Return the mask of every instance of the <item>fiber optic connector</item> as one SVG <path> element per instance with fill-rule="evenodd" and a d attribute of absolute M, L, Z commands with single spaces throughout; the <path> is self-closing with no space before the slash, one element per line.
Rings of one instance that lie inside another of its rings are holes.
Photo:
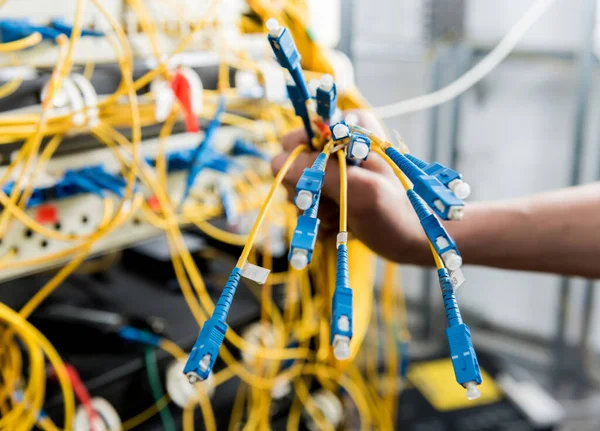
<path fill-rule="evenodd" d="M 408 190 L 407 195 L 414 209 L 429 240 L 438 254 L 443 259 L 445 265 L 449 270 L 454 271 L 462 266 L 462 258 L 454 241 L 440 222 L 432 213 L 418 194 L 413 190 Z"/>
<path fill-rule="evenodd" d="M 258 148 L 252 143 L 242 139 L 237 139 L 234 141 L 234 145 L 232 149 L 232 155 L 237 156 L 249 156 L 258 158 L 264 160 L 269 160 L 269 156 L 262 151 Z"/>
<path fill-rule="evenodd" d="M 463 201 L 458 198 L 436 178 L 426 173 L 393 147 L 388 147 L 385 152 L 410 180 L 414 186 L 414 190 L 441 219 L 448 220 L 458 220 L 462 219 L 464 207 Z"/>
<path fill-rule="evenodd" d="M 327 159 L 325 154 L 321 153 L 310 168 L 305 168 L 296 186 L 296 192 L 295 203 L 300 210 L 307 210 L 317 203 L 319 194 L 323 185 L 325 167 Z"/>
<path fill-rule="evenodd" d="M 0 22 L 0 41 L 3 43 L 11 42 L 22 39 L 29 36 L 34 33 L 40 33 L 43 39 L 53 41 L 63 33 L 53 28 L 33 24 L 27 19 L 2 19 Z"/>
<path fill-rule="evenodd" d="M 311 168 L 305 168 L 296 186 L 296 192 L 295 203 L 300 210 L 306 210 L 315 204 L 318 195 L 322 188 L 324 177 L 324 173 L 322 170 Z"/>
<path fill-rule="evenodd" d="M 334 350 L 334 356 L 339 360 L 345 360 L 349 358 L 350 354 L 350 344 L 353 334 L 353 293 L 349 286 L 348 261 L 348 251 L 346 243 L 338 244 L 337 258 L 336 279 L 336 285 L 332 301 L 332 318 L 330 332 L 330 342 Z"/>
<path fill-rule="evenodd" d="M 438 269 L 438 276 L 441 289 L 448 323 L 446 334 L 448 341 L 451 358 L 457 382 L 467 389 L 466 395 L 468 399 L 475 399 L 479 397 L 480 393 L 477 387 L 482 381 L 479 365 L 472 341 L 469 327 L 463 323 L 449 275 L 447 269 Z"/>
<path fill-rule="evenodd" d="M 348 142 L 351 138 L 351 134 L 350 127 L 343 121 L 342 121 L 335 124 L 330 127 L 331 132 L 331 136 L 333 140 L 336 144 L 344 144 Z"/>
<path fill-rule="evenodd" d="M 310 120 L 308 109 L 306 105 L 306 100 L 303 98 L 299 89 L 293 82 L 288 82 L 286 86 L 288 93 L 290 99 L 294 108 L 295 114 L 302 119 L 305 130 L 310 141 L 312 141 L 314 134 Z"/>
<path fill-rule="evenodd" d="M 304 104 L 310 99 L 309 91 L 305 81 L 302 69 L 300 64 L 301 56 L 288 29 L 280 26 L 276 19 L 271 18 L 265 23 L 269 31 L 268 40 L 278 61 L 282 67 L 288 70 L 294 81 L 298 89 Z"/>
<path fill-rule="evenodd" d="M 292 238 L 288 258 L 293 268 L 300 270 L 304 269 L 311 261 L 317 237 L 320 221 L 318 218 L 307 215 L 300 215 L 298 219 L 297 225 Z"/>
<path fill-rule="evenodd" d="M 212 315 L 204 324 L 188 358 L 184 369 L 184 373 L 192 384 L 200 380 L 204 380 L 208 378 L 215 364 L 221 346 L 224 340 L 227 329 L 226 319 L 241 276 L 241 268 L 234 268 L 226 284 L 216 305 Z"/>
<path fill-rule="evenodd" d="M 420 168 L 427 174 L 434 176 L 443 184 L 447 187 L 460 199 L 465 199 L 470 195 L 471 189 L 468 183 L 464 182 L 461 174 L 437 162 L 429 163 L 423 161 L 408 153 L 403 155 Z"/>
<path fill-rule="evenodd" d="M 50 26 L 56 30 L 64 34 L 68 37 L 70 37 L 73 29 L 73 26 L 67 24 L 64 20 L 59 18 L 51 19 Z M 104 33 L 93 30 L 85 29 L 81 29 L 81 36 L 102 37 L 104 36 Z"/>
<path fill-rule="evenodd" d="M 316 90 L 316 102 L 317 106 L 316 110 L 318 115 L 322 117 L 325 121 L 329 121 L 336 111 L 337 99 L 337 89 L 333 78 L 330 74 L 325 74 L 321 77 L 319 86 Z"/>
<path fill-rule="evenodd" d="M 353 133 L 348 149 L 348 154 L 351 159 L 360 160 L 366 160 L 370 152 L 371 144 L 371 140 L 365 135 L 357 133 Z"/>

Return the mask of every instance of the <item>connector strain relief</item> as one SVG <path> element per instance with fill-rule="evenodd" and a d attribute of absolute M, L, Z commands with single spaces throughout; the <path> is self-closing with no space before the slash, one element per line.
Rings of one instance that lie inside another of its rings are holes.
<path fill-rule="evenodd" d="M 439 281 L 445 308 L 449 328 L 463 323 L 462 317 L 458 305 L 451 280 L 450 279 L 448 271 L 444 268 L 438 270 Z"/>
<path fill-rule="evenodd" d="M 337 256 L 336 279 L 336 289 L 341 287 L 346 288 L 350 288 L 349 279 L 348 251 L 347 244 L 340 244 L 337 250 Z"/>
<path fill-rule="evenodd" d="M 404 156 L 421 169 L 423 169 L 429 164 L 414 156 L 409 153 L 405 153 Z"/>
<path fill-rule="evenodd" d="M 423 174 L 423 171 L 420 169 L 408 159 L 393 147 L 388 147 L 385 152 L 400 169 L 413 183 L 418 176 Z"/>
<path fill-rule="evenodd" d="M 431 215 L 431 212 L 423 200 L 413 189 L 407 190 L 407 195 L 418 217 L 422 221 L 430 215 Z"/>
<path fill-rule="evenodd" d="M 327 155 L 324 153 L 320 153 L 314 162 L 312 166 L 313 169 L 317 169 L 321 171 L 324 171 L 327 160 Z"/>
<path fill-rule="evenodd" d="M 241 275 L 241 269 L 236 267 L 232 271 L 230 275 L 228 280 L 225 285 L 213 312 L 213 317 L 214 317 L 223 322 L 225 322 L 239 282 Z"/>

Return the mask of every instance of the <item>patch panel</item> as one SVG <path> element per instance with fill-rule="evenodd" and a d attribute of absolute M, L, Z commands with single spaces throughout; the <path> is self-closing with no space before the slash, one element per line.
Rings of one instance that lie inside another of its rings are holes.
<path fill-rule="evenodd" d="M 81 194 L 76 196 L 50 202 L 27 209 L 27 214 L 45 224 L 48 228 L 57 230 L 64 234 L 85 235 L 95 232 L 102 219 L 104 204 L 102 199 L 92 194 Z M 41 258 L 77 245 L 79 242 L 70 242 L 47 238 L 31 230 L 15 219 L 0 243 L 0 256 L 12 255 L 5 263 L 22 261 Z M 90 254 L 96 255 L 108 250 L 122 249 L 128 245 L 159 235 L 162 231 L 146 222 L 142 214 L 138 212 L 111 233 L 107 235 L 93 245 Z M 108 172 L 117 173 L 119 168 L 110 149 L 103 148 L 66 156 L 53 158 L 49 163 L 47 171 L 50 176 L 61 177 L 64 172 L 84 168 L 91 165 L 103 165 Z M 223 127 L 215 132 L 215 151 L 227 153 L 233 148 L 235 140 L 241 137 L 253 140 L 253 135 L 233 127 Z M 170 137 L 167 152 L 190 151 L 196 146 L 202 135 L 185 133 Z M 185 171 L 174 171 L 168 178 L 167 191 L 173 202 L 177 202 L 182 196 L 186 179 Z M 0 280 L 6 280 L 28 273 L 42 270 L 67 261 L 58 259 L 33 267 L 4 269 L 0 271 Z M 222 174 L 208 170 L 200 174 L 194 186 L 194 191 L 205 190 L 216 185 L 222 178 Z M 143 156 L 147 158 L 155 158 L 159 147 L 157 139 L 144 141 L 142 146 Z M 242 157 L 243 164 L 257 172 L 269 170 L 268 164 L 251 157 Z M 140 187 L 147 199 L 152 197 L 150 191 Z M 107 193 L 115 204 L 121 199 L 117 196 Z M 0 175 L 5 171 L 1 168 Z"/>

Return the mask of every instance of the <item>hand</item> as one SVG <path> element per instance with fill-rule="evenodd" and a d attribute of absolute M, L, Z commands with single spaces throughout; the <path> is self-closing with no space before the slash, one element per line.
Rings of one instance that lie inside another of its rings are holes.
<path fill-rule="evenodd" d="M 378 154 L 371 152 L 367 160 L 359 166 L 348 166 L 348 230 L 376 253 L 387 259 L 398 262 L 420 264 L 427 263 L 431 260 L 425 235 L 402 186 L 392 170 Z M 337 157 L 332 155 L 327 164 L 318 215 L 321 222 L 319 236 L 335 235 L 339 230 L 339 168 Z M 284 180 L 290 199 L 294 198 L 296 184 L 304 169 L 311 166 L 319 152 L 301 154 L 291 168 Z M 272 170 L 277 173 L 291 152 L 296 146 L 307 143 L 307 136 L 302 128 L 285 136 L 282 140 L 284 152 L 272 160 Z M 382 137 L 384 134 L 377 120 L 367 112 L 357 112 L 361 125 Z"/>

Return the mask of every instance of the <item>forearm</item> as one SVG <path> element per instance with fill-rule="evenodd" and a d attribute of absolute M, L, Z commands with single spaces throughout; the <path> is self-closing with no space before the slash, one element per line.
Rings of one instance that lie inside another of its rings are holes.
<path fill-rule="evenodd" d="M 589 185 L 555 191 L 529 197 L 500 202 L 488 202 L 471 204 L 466 207 L 464 219 L 459 223 L 447 223 L 446 227 L 457 243 L 466 264 L 471 264 L 523 270 L 549 272 L 600 278 L 600 265 L 597 260 L 600 255 L 600 182 Z"/>

